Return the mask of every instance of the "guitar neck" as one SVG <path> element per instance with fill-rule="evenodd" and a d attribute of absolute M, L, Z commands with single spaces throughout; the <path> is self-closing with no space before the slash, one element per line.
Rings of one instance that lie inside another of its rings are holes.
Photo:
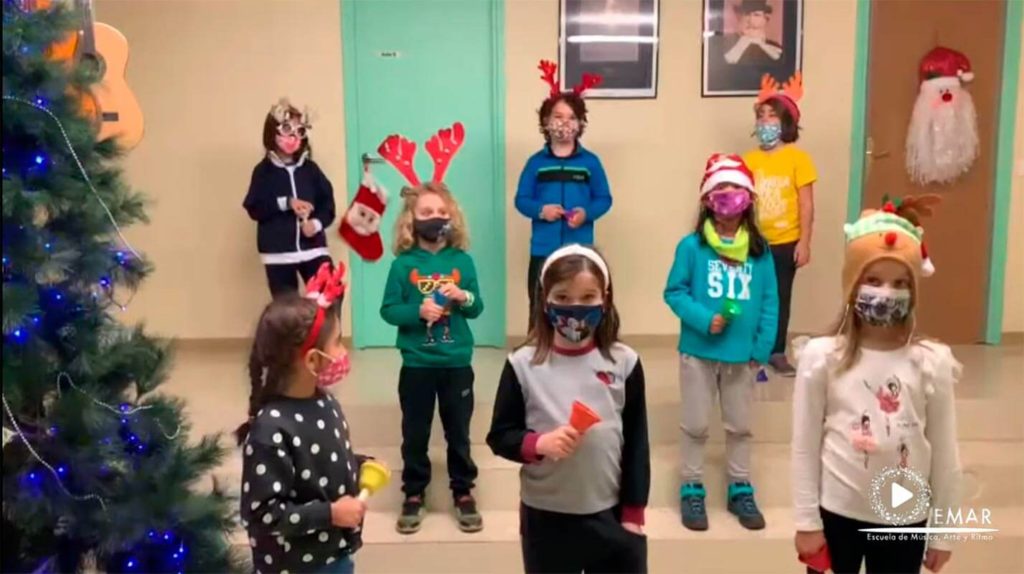
<path fill-rule="evenodd" d="M 81 32 L 80 56 L 96 56 L 96 50 L 94 28 L 94 20 L 92 4 L 92 0 L 75 0 L 76 7 L 80 12 L 82 20 L 80 34 Z"/>

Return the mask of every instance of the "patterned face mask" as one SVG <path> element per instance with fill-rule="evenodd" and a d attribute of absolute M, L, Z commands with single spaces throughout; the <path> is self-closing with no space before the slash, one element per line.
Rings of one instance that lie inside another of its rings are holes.
<path fill-rule="evenodd" d="M 552 139 L 563 141 L 568 141 L 575 140 L 579 132 L 579 121 L 571 119 L 565 120 L 551 118 L 547 125 L 547 130 Z"/>
<path fill-rule="evenodd" d="M 854 307 L 855 312 L 866 324 L 876 326 L 891 326 L 901 324 L 909 318 L 912 296 L 909 289 L 897 289 L 867 285 L 860 285 Z"/>
<path fill-rule="evenodd" d="M 328 360 L 328 364 L 317 372 L 317 387 L 324 388 L 336 384 L 345 378 L 351 369 L 351 364 L 349 356 L 347 352 L 336 358 L 329 355 L 321 351 L 317 350 L 315 352 Z"/>
<path fill-rule="evenodd" d="M 764 149 L 770 149 L 778 145 L 781 139 L 781 124 L 775 123 L 759 122 L 756 127 L 756 134 L 761 147 Z"/>
<path fill-rule="evenodd" d="M 589 305 L 560 305 L 548 302 L 546 310 L 548 319 L 557 332 L 570 342 L 578 343 L 591 337 L 603 318 L 604 312 L 603 304 Z"/>

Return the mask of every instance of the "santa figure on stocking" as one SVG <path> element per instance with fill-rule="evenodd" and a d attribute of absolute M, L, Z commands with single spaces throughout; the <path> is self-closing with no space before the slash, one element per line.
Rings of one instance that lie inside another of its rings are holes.
<path fill-rule="evenodd" d="M 339 226 L 339 233 L 342 239 L 364 260 L 373 262 L 379 260 L 383 254 L 383 243 L 379 231 L 382 218 L 387 202 L 386 190 L 373 178 L 369 168 L 370 164 L 381 161 L 363 155 L 363 178 L 354 198 Z"/>
<path fill-rule="evenodd" d="M 922 59 L 919 70 L 920 82 L 919 94 L 915 103 L 906 141 L 906 163 L 908 174 L 913 182 L 922 185 L 930 183 L 949 183 L 970 169 L 979 153 L 979 143 L 976 112 L 971 96 L 964 86 L 974 78 L 969 59 L 960 52 L 944 47 L 936 47 Z"/>

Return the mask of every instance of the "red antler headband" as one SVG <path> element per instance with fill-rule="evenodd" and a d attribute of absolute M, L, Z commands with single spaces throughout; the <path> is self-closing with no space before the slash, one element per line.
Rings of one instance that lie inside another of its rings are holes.
<path fill-rule="evenodd" d="M 451 127 L 441 129 L 425 143 L 425 147 L 434 164 L 434 172 L 431 181 L 435 183 L 442 183 L 452 160 L 461 148 L 465 140 L 465 130 L 462 122 L 455 122 Z M 417 175 L 413 164 L 416 148 L 416 143 L 400 135 L 394 134 L 387 137 L 378 148 L 378 153 L 400 173 L 412 187 L 421 186 L 421 181 Z"/>
<path fill-rule="evenodd" d="M 562 94 L 557 74 L 557 64 L 548 60 L 541 60 L 538 67 L 542 72 L 541 78 L 550 87 L 549 100 Z M 583 73 L 580 83 L 575 85 L 571 92 L 582 97 L 587 90 L 597 87 L 604 79 L 599 74 Z"/>
<path fill-rule="evenodd" d="M 343 299 L 346 289 L 346 285 L 343 281 L 346 268 L 344 264 L 339 261 L 335 270 L 332 272 L 330 263 L 323 263 L 315 276 L 310 279 L 307 284 L 305 298 L 314 300 L 318 306 L 317 313 L 309 333 L 299 350 L 299 355 L 303 356 L 315 346 L 321 332 L 326 315 L 326 311 L 335 303 Z"/>

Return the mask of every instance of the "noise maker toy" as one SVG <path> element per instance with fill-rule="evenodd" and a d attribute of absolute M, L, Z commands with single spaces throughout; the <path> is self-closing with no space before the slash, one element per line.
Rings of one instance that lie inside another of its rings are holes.
<path fill-rule="evenodd" d="M 741 308 L 738 302 L 733 299 L 726 299 L 722 306 L 721 315 L 728 322 L 741 315 Z"/>
<path fill-rule="evenodd" d="M 601 420 L 600 416 L 584 404 L 578 401 L 573 402 L 569 424 L 581 434 L 585 433 L 591 426 L 600 422 Z"/>
<path fill-rule="evenodd" d="M 391 472 L 386 466 L 379 462 L 372 460 L 368 460 L 361 465 L 359 485 L 361 489 L 358 498 L 360 501 L 365 502 L 372 495 L 387 485 L 390 480 Z"/>
<path fill-rule="evenodd" d="M 760 368 L 756 376 L 756 382 L 761 383 L 765 383 L 769 380 L 766 372 L 764 368 Z"/>

